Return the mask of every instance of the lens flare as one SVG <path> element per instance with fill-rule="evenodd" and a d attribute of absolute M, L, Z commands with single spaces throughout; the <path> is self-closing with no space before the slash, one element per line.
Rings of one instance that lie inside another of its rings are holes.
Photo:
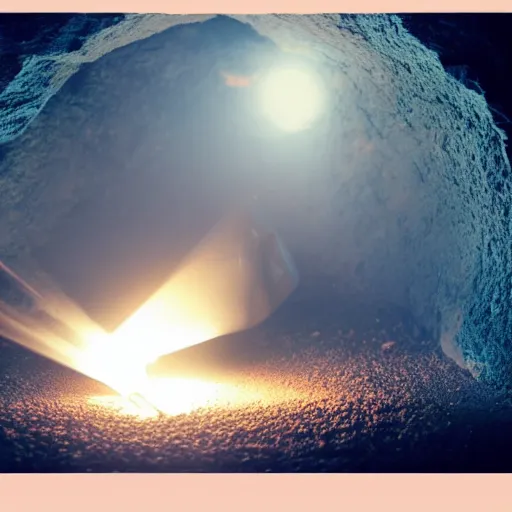
<path fill-rule="evenodd" d="M 271 70 L 262 80 L 260 84 L 260 105 L 265 116 L 281 129 L 288 132 L 297 132 L 309 128 L 323 109 L 325 100 L 325 94 L 320 79 L 313 71 L 296 67 L 283 67 Z"/>

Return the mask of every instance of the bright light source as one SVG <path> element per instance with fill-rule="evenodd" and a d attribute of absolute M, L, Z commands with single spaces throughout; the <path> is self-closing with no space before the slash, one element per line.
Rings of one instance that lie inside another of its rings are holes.
<path fill-rule="evenodd" d="M 133 416 L 142 420 L 157 417 L 161 414 L 168 416 L 174 416 L 191 413 L 201 409 L 238 409 L 257 404 L 269 406 L 273 404 L 290 402 L 300 399 L 302 395 L 292 388 L 273 383 L 252 381 L 250 386 L 238 384 L 234 381 L 216 382 L 200 379 L 178 378 L 154 378 L 148 378 L 140 394 L 144 398 L 140 401 L 134 401 L 122 396 L 91 396 L 88 401 L 91 405 L 104 407 L 113 410 L 122 415 Z"/>
<path fill-rule="evenodd" d="M 266 116 L 281 129 L 288 132 L 295 132 L 307 129 L 320 114 L 325 102 L 325 95 L 320 78 L 314 71 L 303 68 L 293 67 L 284 67 L 271 70 L 262 80 L 259 91 L 261 107 L 265 116 Z"/>
<path fill-rule="evenodd" d="M 149 382 L 145 367 L 160 357 L 226 334 L 253 327 L 269 316 L 297 286 L 298 277 L 290 257 L 276 233 L 271 231 L 250 215 L 237 214 L 227 217 L 218 223 L 182 264 L 180 268 L 143 304 L 111 334 L 90 328 L 82 332 L 86 345 L 76 366 L 79 371 L 106 384 L 125 398 L 137 394 L 156 407 L 162 395 L 175 399 L 178 409 L 182 409 L 181 397 L 189 405 L 191 396 L 209 397 L 209 391 L 217 389 L 209 385 L 189 384 L 181 390 L 169 391 L 169 380 L 164 391 L 157 392 L 154 381 Z M 164 407 L 158 406 L 159 410 L 169 410 L 168 404 Z"/>
<path fill-rule="evenodd" d="M 140 417 L 141 419 L 154 417 L 158 415 L 158 411 L 167 415 L 172 416 L 183 414 L 188 414 L 198 409 L 212 407 L 221 404 L 225 406 L 254 401 L 257 397 L 239 392 L 236 388 L 223 384 L 196 379 L 166 378 L 152 378 L 147 380 L 144 388 L 140 390 L 148 404 L 131 401 L 128 397 L 118 396 L 97 396 L 89 398 L 89 404 L 100 405 L 116 410 L 121 414 Z"/>

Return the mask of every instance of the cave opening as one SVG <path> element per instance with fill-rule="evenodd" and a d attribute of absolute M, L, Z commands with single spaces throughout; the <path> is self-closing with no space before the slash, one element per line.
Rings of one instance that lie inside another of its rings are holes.
<path fill-rule="evenodd" d="M 11 179 L 0 209 L 8 221 L 3 228 L 1 250 L 7 262 L 25 250 L 61 285 L 63 290 L 96 318 L 115 307 L 130 309 L 141 299 L 131 292 L 128 276 L 144 270 L 148 294 L 169 270 L 169 261 L 177 261 L 225 210 L 256 197 L 296 259 L 302 283 L 298 295 L 328 306 L 343 296 L 345 302 L 392 304 L 410 313 L 415 322 L 439 342 L 445 354 L 476 375 L 501 386 L 509 382 L 511 325 L 506 309 L 510 296 L 509 200 L 510 194 L 509 166 L 504 149 L 504 135 L 495 125 L 484 98 L 446 73 L 435 54 L 410 35 L 395 16 L 220 16 L 197 23 L 182 24 L 120 47 L 85 65 L 61 86 L 25 132 L 8 145 L 0 173 L 9 168 Z M 289 135 L 271 126 L 253 106 L 253 82 L 278 58 L 317 66 L 329 91 L 328 110 L 311 129 Z"/>

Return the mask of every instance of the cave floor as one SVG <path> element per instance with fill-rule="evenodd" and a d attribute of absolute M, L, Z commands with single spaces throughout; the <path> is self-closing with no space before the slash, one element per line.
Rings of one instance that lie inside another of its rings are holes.
<path fill-rule="evenodd" d="M 432 342 L 401 311 L 388 307 L 361 306 L 349 300 L 336 308 L 320 302 L 290 304 L 258 329 L 212 341 L 163 359 L 150 370 L 156 374 L 227 381 L 232 388 L 265 391 L 257 400 L 206 407 L 187 414 L 144 419 L 126 415 L 89 398 L 110 394 L 104 386 L 2 340 L 0 353 L 0 472 L 510 472 L 512 410 L 504 399 L 444 358 Z"/>

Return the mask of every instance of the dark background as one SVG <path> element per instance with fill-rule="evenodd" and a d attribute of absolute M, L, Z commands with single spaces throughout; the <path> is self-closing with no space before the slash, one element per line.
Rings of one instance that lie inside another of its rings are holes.
<path fill-rule="evenodd" d="M 512 99 L 509 91 L 512 77 L 512 37 L 510 33 L 511 13 L 490 13 L 474 14 L 456 13 L 454 14 L 426 14 L 400 15 L 406 28 L 426 46 L 438 54 L 443 65 L 448 71 L 470 88 L 484 94 L 493 112 L 496 124 L 506 132 L 509 138 L 512 134 Z M 510 145 L 507 145 L 507 153 L 510 161 Z"/>

